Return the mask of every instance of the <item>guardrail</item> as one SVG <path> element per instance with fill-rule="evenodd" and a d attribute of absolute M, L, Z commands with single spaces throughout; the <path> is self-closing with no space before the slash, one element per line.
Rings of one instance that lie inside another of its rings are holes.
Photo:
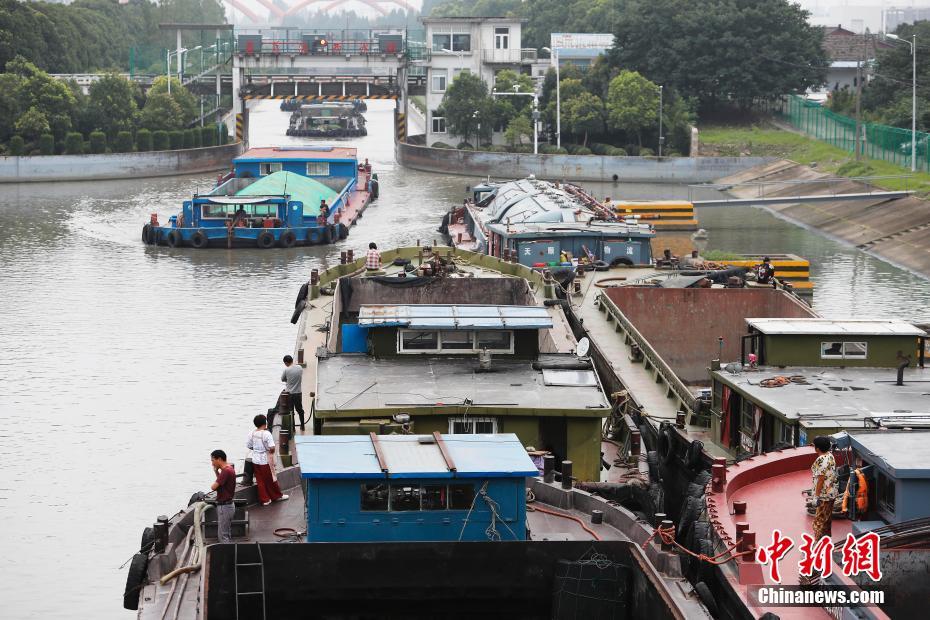
<path fill-rule="evenodd" d="M 657 354 L 649 343 L 626 317 L 619 308 L 607 295 L 602 293 L 597 297 L 598 301 L 624 331 L 629 338 L 641 351 L 645 361 L 652 366 L 658 375 L 685 408 L 693 412 L 696 398 L 661 357 Z"/>
<path fill-rule="evenodd" d="M 527 62 L 533 62 L 537 60 L 537 50 L 533 48 L 495 49 L 481 49 L 483 62 L 505 64 Z"/>

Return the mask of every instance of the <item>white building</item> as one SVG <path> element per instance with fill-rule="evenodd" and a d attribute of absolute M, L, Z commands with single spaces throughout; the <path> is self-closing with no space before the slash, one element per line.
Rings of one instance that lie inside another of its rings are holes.
<path fill-rule="evenodd" d="M 441 18 L 424 18 L 427 41 L 431 48 L 431 57 L 427 66 L 426 98 L 427 108 L 426 131 L 426 144 L 430 145 L 437 141 L 445 142 L 454 146 L 461 140 L 447 132 L 445 118 L 437 113 L 446 90 L 453 80 L 464 71 L 479 75 L 488 85 L 489 90 L 493 87 L 495 74 L 500 70 L 509 69 L 528 74 L 537 63 L 537 50 L 521 48 L 521 29 L 526 20 L 498 17 L 445 17 Z"/>

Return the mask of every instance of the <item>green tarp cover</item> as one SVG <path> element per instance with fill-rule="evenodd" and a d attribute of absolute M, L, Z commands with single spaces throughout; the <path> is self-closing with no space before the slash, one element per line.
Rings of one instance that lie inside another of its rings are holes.
<path fill-rule="evenodd" d="M 310 217 L 318 216 L 320 201 L 324 199 L 330 206 L 338 196 L 337 192 L 316 180 L 293 172 L 279 171 L 263 177 L 239 191 L 235 195 L 276 195 L 289 194 L 292 200 L 303 202 L 303 215 Z"/>

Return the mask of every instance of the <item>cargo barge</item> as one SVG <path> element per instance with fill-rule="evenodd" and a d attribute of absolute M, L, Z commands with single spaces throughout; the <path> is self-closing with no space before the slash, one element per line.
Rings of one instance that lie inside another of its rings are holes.
<path fill-rule="evenodd" d="M 147 244 L 197 248 L 291 248 L 297 246 L 333 243 L 347 237 L 350 228 L 379 193 L 377 177 L 367 162 L 359 163 L 356 149 L 344 147 L 306 147 L 253 147 L 233 160 L 233 171 L 219 179 L 216 187 L 205 194 L 197 194 L 184 202 L 180 213 L 170 216 L 166 224 L 161 224 L 155 212 L 142 230 L 142 241 Z"/>
<path fill-rule="evenodd" d="M 360 100 L 351 101 L 319 102 L 304 104 L 297 108 L 291 115 L 286 135 L 290 136 L 331 138 L 360 137 L 367 135 L 366 121 L 360 108 Z"/>

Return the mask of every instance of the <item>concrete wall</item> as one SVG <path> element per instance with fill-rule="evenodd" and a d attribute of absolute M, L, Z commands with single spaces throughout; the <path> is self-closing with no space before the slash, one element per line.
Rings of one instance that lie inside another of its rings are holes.
<path fill-rule="evenodd" d="M 633 287 L 605 288 L 606 294 L 618 307 L 675 373 L 685 382 L 709 382 L 708 368 L 711 360 L 719 356 L 718 337 L 724 337 L 723 360 L 739 360 L 741 336 L 748 334 L 745 318 L 781 317 L 788 318 L 805 318 L 816 316 L 811 309 L 784 292 L 768 289 L 676 289 Z"/>
<path fill-rule="evenodd" d="M 632 182 L 687 183 L 707 182 L 770 162 L 775 158 L 755 157 L 682 157 L 670 158 L 642 157 L 616 157 L 589 155 L 541 155 L 510 153 L 496 153 L 433 148 L 397 142 L 395 146 L 395 155 L 398 162 L 407 167 L 425 171 L 472 176 L 491 176 L 495 178 L 521 178 L 531 174 L 543 179 L 608 182 L 613 181 Z"/>
<path fill-rule="evenodd" d="M 202 173 L 231 168 L 232 159 L 242 152 L 242 144 L 236 143 L 221 146 L 179 150 L 150 152 L 80 155 L 0 157 L 0 183 L 98 180 L 128 178 L 140 178 Z"/>

